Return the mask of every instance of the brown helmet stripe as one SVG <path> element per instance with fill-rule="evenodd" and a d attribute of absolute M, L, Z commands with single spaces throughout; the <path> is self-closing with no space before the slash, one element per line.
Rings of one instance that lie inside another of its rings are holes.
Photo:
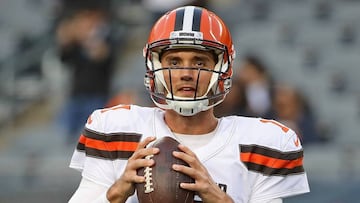
<path fill-rule="evenodd" d="M 202 9 L 198 8 L 195 8 L 194 11 L 193 19 L 193 23 L 192 30 L 195 31 L 200 31 L 200 25 L 201 21 Z"/>
<path fill-rule="evenodd" d="M 175 31 L 177 31 L 182 30 L 183 26 L 184 13 L 185 11 L 184 9 L 180 9 L 176 11 L 175 25 L 174 30 Z"/>

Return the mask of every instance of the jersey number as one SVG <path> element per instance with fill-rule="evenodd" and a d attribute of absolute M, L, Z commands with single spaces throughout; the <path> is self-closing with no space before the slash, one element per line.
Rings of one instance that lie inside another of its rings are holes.
<path fill-rule="evenodd" d="M 119 106 L 115 106 L 110 108 L 106 108 L 102 110 L 101 109 L 101 113 L 108 112 L 106 111 L 113 110 L 122 109 L 126 109 L 130 110 L 130 105 L 117 105 Z"/>
<path fill-rule="evenodd" d="M 261 122 L 266 123 L 270 123 L 274 124 L 279 127 L 280 127 L 282 131 L 286 133 L 287 131 L 288 133 L 289 128 L 278 122 L 274 120 L 264 119 L 260 119 Z"/>

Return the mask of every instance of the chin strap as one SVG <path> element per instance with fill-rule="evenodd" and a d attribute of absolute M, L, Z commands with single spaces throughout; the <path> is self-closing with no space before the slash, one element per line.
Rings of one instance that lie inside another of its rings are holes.
<path fill-rule="evenodd" d="M 205 111 L 209 109 L 210 107 L 208 106 L 209 102 L 208 99 L 203 99 L 205 100 L 195 101 L 179 101 L 167 100 L 168 106 L 169 104 L 170 109 L 172 109 L 181 115 L 186 116 L 192 116 L 202 111 Z"/>

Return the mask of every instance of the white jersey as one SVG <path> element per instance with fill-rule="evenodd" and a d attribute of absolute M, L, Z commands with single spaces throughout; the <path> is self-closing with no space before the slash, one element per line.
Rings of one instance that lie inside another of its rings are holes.
<path fill-rule="evenodd" d="M 308 182 L 303 166 L 303 150 L 297 135 L 290 129 L 275 121 L 258 118 L 252 118 L 236 116 L 222 117 L 211 141 L 204 146 L 193 150 L 211 175 L 213 179 L 236 203 L 257 202 L 265 202 L 270 199 L 281 198 L 309 192 Z M 127 106 L 121 106 L 95 111 L 89 118 L 72 158 L 70 167 L 82 171 L 82 176 L 99 184 L 109 187 L 120 177 L 126 165 L 128 159 L 136 149 L 138 142 L 149 136 L 154 136 L 158 137 L 169 136 L 176 138 L 164 122 L 164 111 L 157 108 L 140 107 L 135 105 Z M 127 202 L 138 202 L 136 194 L 129 198 Z M 196 202 L 202 200 L 196 197 Z"/>

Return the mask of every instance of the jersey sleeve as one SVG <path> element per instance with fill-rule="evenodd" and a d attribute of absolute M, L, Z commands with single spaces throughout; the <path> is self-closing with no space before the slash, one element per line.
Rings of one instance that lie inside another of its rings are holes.
<path fill-rule="evenodd" d="M 76 149 L 74 151 L 69 167 L 81 171 L 82 176 L 96 183 L 107 187 L 111 186 L 116 179 L 119 171 L 123 169 L 128 159 L 136 149 L 142 135 L 134 132 L 136 130 L 130 131 L 131 127 L 131 123 L 129 123 L 131 112 L 127 109 L 118 109 L 118 112 L 109 112 L 106 110 L 95 110 L 90 116 L 79 139 Z"/>
<path fill-rule="evenodd" d="M 309 192 L 309 188 L 306 174 L 303 165 L 303 149 L 299 139 L 295 132 L 278 123 L 274 123 L 282 128 L 282 133 L 271 131 L 271 129 L 267 129 L 268 135 L 276 137 L 276 138 L 259 144 L 245 145 L 241 147 L 241 161 L 245 164 L 249 171 L 249 179 L 252 179 L 253 183 L 253 187 L 250 200 L 251 203 L 266 202 L 272 199 L 288 197 Z"/>

